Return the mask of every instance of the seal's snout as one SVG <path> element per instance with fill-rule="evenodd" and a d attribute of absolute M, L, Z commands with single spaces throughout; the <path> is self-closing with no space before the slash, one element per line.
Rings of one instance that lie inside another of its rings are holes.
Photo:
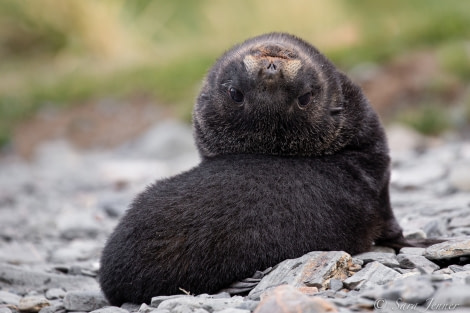
<path fill-rule="evenodd" d="M 255 79 L 259 79 L 260 78 L 272 82 L 278 81 L 278 79 L 283 79 L 292 80 L 296 77 L 297 73 L 301 67 L 301 62 L 295 53 L 279 45 L 268 45 L 259 47 L 253 50 L 243 58 L 243 62 L 248 73 Z"/>

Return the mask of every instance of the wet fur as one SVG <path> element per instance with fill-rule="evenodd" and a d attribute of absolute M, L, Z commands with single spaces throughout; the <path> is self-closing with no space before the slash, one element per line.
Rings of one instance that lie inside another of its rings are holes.
<path fill-rule="evenodd" d="M 182 293 L 180 288 L 195 294 L 212 293 L 288 258 L 295 258 L 313 250 L 342 250 L 354 254 L 369 250 L 374 241 L 396 247 L 408 245 L 390 207 L 389 194 L 389 156 L 384 130 L 360 89 L 313 47 L 300 39 L 286 34 L 268 34 L 247 41 L 227 52 L 209 72 L 194 110 L 195 137 L 202 159 L 198 166 L 182 174 L 156 182 L 137 197 L 108 240 L 101 259 L 100 283 L 105 295 L 113 306 L 127 302 L 148 303 L 153 296 Z M 257 45 L 263 47 L 279 42 L 294 49 L 303 66 L 293 84 L 287 82 L 267 100 L 265 93 L 256 91 L 258 85 L 244 76 L 242 57 Z M 313 105 L 301 112 L 294 104 L 306 79 L 315 92 Z M 246 105 L 239 107 L 230 102 L 226 92 L 227 84 L 235 84 L 246 91 Z"/>

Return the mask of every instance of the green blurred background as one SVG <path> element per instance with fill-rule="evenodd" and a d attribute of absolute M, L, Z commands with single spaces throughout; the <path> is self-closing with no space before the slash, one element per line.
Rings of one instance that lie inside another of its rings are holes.
<path fill-rule="evenodd" d="M 0 0 L 0 145 L 12 147 L 16 141 L 41 132 L 34 127 L 50 127 L 55 124 L 46 118 L 37 123 L 37 116 L 46 112 L 62 112 L 82 107 L 91 108 L 97 103 L 143 109 L 147 105 L 165 108 L 154 114 L 172 115 L 189 121 L 193 103 L 204 74 L 219 55 L 235 43 L 264 32 L 283 31 L 295 34 L 314 44 L 362 87 L 385 122 L 400 121 L 426 134 L 437 135 L 449 130 L 468 134 L 470 119 L 470 1 L 454 0 L 415 0 L 411 1 L 341 0 L 316 1 L 302 0 L 279 1 L 261 0 L 218 1 L 214 0 L 191 1 L 107 0 Z M 137 119 L 134 124 L 146 124 Z"/>

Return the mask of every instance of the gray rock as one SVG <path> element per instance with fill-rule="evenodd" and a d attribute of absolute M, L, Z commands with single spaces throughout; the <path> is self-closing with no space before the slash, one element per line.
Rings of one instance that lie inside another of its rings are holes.
<path fill-rule="evenodd" d="M 433 245 L 429 247 L 425 250 L 424 256 L 429 259 L 444 259 L 463 256 L 470 255 L 470 238 L 464 239 L 454 240 L 448 241 Z"/>
<path fill-rule="evenodd" d="M 440 269 L 440 267 L 436 264 L 421 255 L 403 254 L 399 254 L 398 256 L 397 254 L 397 259 L 401 267 L 404 268 L 409 269 L 420 268 L 426 272 L 427 273 L 431 273 L 435 271 Z"/>
<path fill-rule="evenodd" d="M 27 296 L 25 297 L 20 299 L 18 306 L 19 311 L 34 312 L 39 312 L 43 307 L 50 306 L 50 302 L 45 298 L 41 296 Z"/>
<path fill-rule="evenodd" d="M 45 295 L 47 299 L 52 300 L 57 299 L 61 299 L 65 296 L 66 292 L 61 288 L 51 288 L 46 291 Z"/>
<path fill-rule="evenodd" d="M 452 305 L 454 309 L 458 306 L 463 306 L 467 307 L 470 306 L 470 285 L 442 285 L 437 291 L 433 299 L 432 304 L 439 305 Z M 447 310 L 451 310 L 451 308 Z"/>
<path fill-rule="evenodd" d="M 254 312 L 257 313 L 283 313 L 306 312 L 331 312 L 337 311 L 335 306 L 331 303 L 320 297 L 310 297 L 304 294 L 292 286 L 288 285 L 281 285 L 270 291 L 268 293 L 262 300 Z"/>
<path fill-rule="evenodd" d="M 455 265 L 449 265 L 449 267 L 448 267 L 453 273 L 465 271 L 466 270 L 463 266 Z"/>
<path fill-rule="evenodd" d="M 5 291 L 0 290 L 0 304 L 7 304 L 11 305 L 18 306 L 19 302 L 19 301 L 21 298 L 21 297 L 15 294 Z"/>
<path fill-rule="evenodd" d="M 79 208 L 71 207 L 67 207 L 57 216 L 55 222 L 57 226 L 58 230 L 63 238 L 70 240 L 80 238 L 96 238 L 97 234 L 100 232 L 101 226 L 98 221 L 94 216 L 93 212 Z M 77 223 L 78 220 L 81 223 Z"/>
<path fill-rule="evenodd" d="M 65 296 L 63 301 L 64 303 L 64 307 L 69 311 L 91 311 L 99 309 L 109 305 L 103 294 L 99 291 L 70 291 L 72 292 L 67 292 Z"/>
<path fill-rule="evenodd" d="M 375 261 L 379 262 L 386 266 L 391 267 L 397 267 L 399 266 L 399 262 L 398 262 L 395 254 L 394 253 L 374 252 L 366 252 L 354 256 L 355 258 L 363 260 L 364 264 L 366 264 Z"/>
<path fill-rule="evenodd" d="M 399 254 L 415 255 L 419 255 L 421 256 L 424 254 L 425 250 L 425 248 L 411 247 L 403 247 L 405 248 L 401 248 Z"/>
<path fill-rule="evenodd" d="M 172 299 L 187 298 L 192 298 L 192 296 L 188 295 L 172 295 L 170 296 L 160 296 L 152 297 L 150 306 L 156 308 L 164 301 Z"/>
<path fill-rule="evenodd" d="M 423 187 L 423 186 L 436 181 L 445 176 L 446 172 L 446 168 L 441 164 L 434 162 L 426 161 L 413 164 L 413 166 L 405 167 L 398 169 L 392 170 L 391 182 L 394 186 L 405 189 L 418 189 Z"/>
<path fill-rule="evenodd" d="M 138 311 L 140 313 L 145 313 L 156 312 L 159 310 L 155 308 L 147 305 L 148 304 L 143 303 L 140 307 Z M 170 311 L 168 310 L 163 310 L 167 312 L 164 313 L 170 313 Z"/>
<path fill-rule="evenodd" d="M 250 310 L 239 309 L 235 308 L 229 308 L 222 310 L 215 313 L 250 313 Z"/>
<path fill-rule="evenodd" d="M 144 157 L 152 159 L 169 159 L 177 157 L 184 154 L 190 154 L 196 152 L 194 141 L 192 135 L 192 130 L 190 126 L 176 121 L 166 121 L 157 124 L 141 136 L 130 143 L 125 145 L 120 148 L 121 152 L 125 155 L 130 156 Z"/>
<path fill-rule="evenodd" d="M 106 307 L 91 311 L 90 313 L 128 313 L 128 311 L 119 307 L 111 306 L 107 306 L 109 307 Z"/>
<path fill-rule="evenodd" d="M 228 299 L 222 298 L 212 298 L 196 297 L 191 296 L 187 297 L 182 297 L 178 298 L 168 299 L 162 302 L 158 306 L 159 310 L 165 309 L 174 312 L 189 310 L 188 312 L 204 309 L 202 310 L 209 310 L 210 312 L 219 311 L 228 308 L 236 308 L 243 303 L 243 297 L 237 296 Z"/>
<path fill-rule="evenodd" d="M 470 271 L 468 270 L 466 271 L 462 271 L 450 274 L 452 281 L 458 284 L 470 284 Z"/>
<path fill-rule="evenodd" d="M 395 250 L 392 248 L 384 246 L 378 246 L 374 245 L 371 249 L 370 252 L 374 252 L 387 253 L 395 254 Z"/>
<path fill-rule="evenodd" d="M 437 271 L 431 275 L 431 281 L 436 282 L 450 281 L 452 280 L 452 276 L 451 278 L 450 274 L 442 273 L 437 273 Z"/>
<path fill-rule="evenodd" d="M 30 290 L 41 290 L 51 288 L 63 288 L 69 291 L 76 290 L 82 290 L 99 289 L 99 285 L 95 279 L 89 277 L 64 275 L 56 274 L 24 269 L 20 267 L 4 264 L 0 264 L 0 284 L 0 288 L 14 290 L 20 293 L 24 293 Z"/>
<path fill-rule="evenodd" d="M 347 279 L 342 282 L 349 289 L 361 289 L 368 286 L 382 285 L 390 281 L 401 277 L 401 274 L 394 270 L 376 261 L 368 263 L 364 268 Z"/>
<path fill-rule="evenodd" d="M 459 216 L 452 218 L 449 224 L 449 227 L 452 228 L 465 228 L 470 226 L 470 215 L 466 215 L 468 216 Z M 469 175 L 470 177 L 470 174 Z"/>
<path fill-rule="evenodd" d="M 414 304 L 422 304 L 428 299 L 432 297 L 435 291 L 430 278 L 424 276 L 416 275 L 409 277 L 393 281 L 384 286 L 381 296 L 386 299 L 395 300 L 401 299 L 404 302 Z"/>
<path fill-rule="evenodd" d="M 456 164 L 453 164 L 452 168 L 451 168 L 449 176 L 449 183 L 454 187 L 460 190 L 465 191 L 470 191 L 470 163 L 467 159 L 465 162 L 460 162 Z"/>
<path fill-rule="evenodd" d="M 338 291 L 342 289 L 343 287 L 343 282 L 341 280 L 332 278 L 334 279 L 330 279 L 329 283 L 329 287 L 331 290 Z"/>
<path fill-rule="evenodd" d="M 423 239 L 427 238 L 427 236 L 425 232 L 423 230 L 419 229 L 404 229 L 403 232 L 405 239 Z"/>
<path fill-rule="evenodd" d="M 299 258 L 286 260 L 278 264 L 271 272 L 267 274 L 253 290 L 249 293 L 248 298 L 256 300 L 260 298 L 261 294 L 277 286 L 287 284 L 300 288 L 311 288 L 326 289 L 330 279 L 335 278 L 343 280 L 347 277 L 348 269 L 352 264 L 352 259 L 350 255 L 342 251 L 320 252 L 317 251 L 308 253 Z"/>
<path fill-rule="evenodd" d="M 45 261 L 45 257 L 44 252 L 32 243 L 24 243 L 13 242 L 5 244 L 1 247 L 0 252 L 0 262 L 15 264 L 26 264 L 41 263 Z"/>
<path fill-rule="evenodd" d="M 7 307 L 1 307 L 0 305 L 0 313 L 12 313 L 12 311 Z"/>
<path fill-rule="evenodd" d="M 413 231 L 415 232 L 418 230 L 422 230 L 426 235 L 424 238 L 442 237 L 446 234 L 447 228 L 446 222 L 440 217 L 428 217 L 418 216 L 420 217 L 412 216 L 408 217 L 408 218 L 400 220 L 400 223 L 403 228 L 406 235 L 405 237 L 411 239 L 409 231 Z"/>
<path fill-rule="evenodd" d="M 65 307 L 64 307 L 62 302 L 58 302 L 60 303 L 51 303 L 51 305 L 43 308 L 38 312 L 40 313 L 66 313 Z"/>
<path fill-rule="evenodd" d="M 141 305 L 133 303 L 125 303 L 121 305 L 121 308 L 129 312 L 137 312 L 141 306 Z"/>
<path fill-rule="evenodd" d="M 51 261 L 59 263 L 65 263 L 73 261 L 81 261 L 89 259 L 93 257 L 97 257 L 102 248 L 95 240 L 74 239 L 76 240 L 73 240 L 63 247 L 54 250 L 51 255 Z"/>

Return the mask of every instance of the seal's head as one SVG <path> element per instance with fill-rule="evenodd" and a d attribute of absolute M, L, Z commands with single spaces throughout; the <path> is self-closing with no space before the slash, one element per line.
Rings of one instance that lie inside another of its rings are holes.
<path fill-rule="evenodd" d="M 351 136 L 348 132 L 343 131 L 348 122 L 347 113 L 353 110 L 345 99 L 345 92 L 362 93 L 315 48 L 297 37 L 282 33 L 272 33 L 250 39 L 236 46 L 222 56 L 210 70 L 205 80 L 193 113 L 193 119 L 196 143 L 203 157 L 211 157 L 224 154 L 241 154 L 245 153 L 294 156 L 315 156 L 333 153 L 345 145 Z"/>

